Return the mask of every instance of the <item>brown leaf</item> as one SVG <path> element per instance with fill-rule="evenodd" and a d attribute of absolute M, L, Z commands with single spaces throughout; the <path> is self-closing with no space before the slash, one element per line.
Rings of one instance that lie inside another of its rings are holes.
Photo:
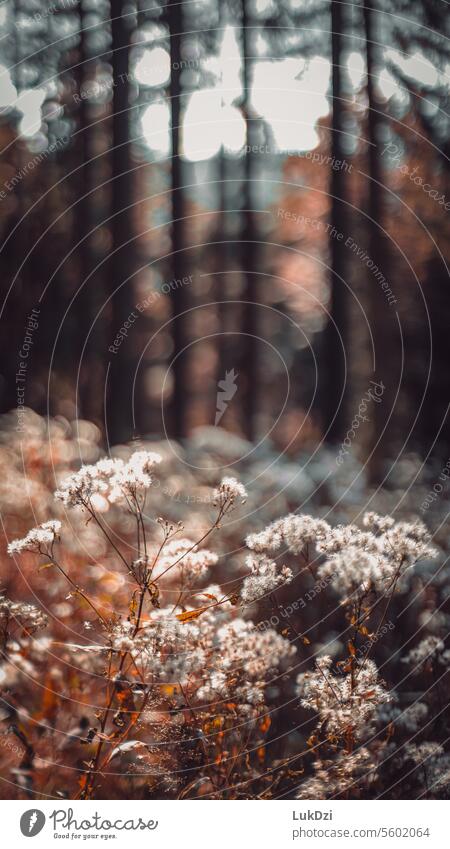
<path fill-rule="evenodd" d="M 191 611 L 186 611 L 180 614 L 176 614 L 176 618 L 181 622 L 191 621 L 189 620 L 195 619 L 199 616 L 204 612 L 209 609 L 209 606 L 203 606 Z"/>
<path fill-rule="evenodd" d="M 374 689 L 372 690 L 367 691 L 363 694 L 363 698 L 370 698 L 374 695 L 376 691 Z"/>
<path fill-rule="evenodd" d="M 259 725 L 260 729 L 263 733 L 267 732 L 270 727 L 271 723 L 271 718 L 267 715 L 260 721 Z"/>
<path fill-rule="evenodd" d="M 350 654 L 353 658 L 356 654 L 356 650 L 354 645 L 352 641 L 348 641 L 347 646 Z"/>

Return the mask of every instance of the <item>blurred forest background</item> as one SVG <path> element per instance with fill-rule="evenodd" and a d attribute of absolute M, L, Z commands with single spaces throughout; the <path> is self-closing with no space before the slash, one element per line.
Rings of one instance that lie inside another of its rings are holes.
<path fill-rule="evenodd" d="M 422 456 L 449 456 L 450 293 L 447 270 L 450 207 L 448 109 L 450 69 L 447 4 L 438 0 L 363 0 L 351 4 L 326 0 L 187 0 L 175 3 L 91 0 L 7 0 L 0 5 L 0 149 L 1 316 L 0 401 L 3 412 L 25 405 L 44 415 L 94 421 L 111 444 L 150 434 L 182 439 L 200 425 L 220 426 L 254 441 L 270 437 L 280 451 L 308 450 L 323 441 L 338 446 L 345 438 L 371 381 L 383 386 L 381 403 L 372 404 L 368 422 L 358 429 L 355 446 L 375 482 L 389 471 L 388 460 L 407 448 Z"/>

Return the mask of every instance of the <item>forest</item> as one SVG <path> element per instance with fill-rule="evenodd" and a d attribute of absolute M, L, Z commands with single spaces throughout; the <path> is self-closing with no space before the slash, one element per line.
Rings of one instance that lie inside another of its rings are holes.
<path fill-rule="evenodd" d="M 450 293 L 447 264 L 450 252 L 450 23 L 445 0 L 146 0 L 5 0 L 0 5 L 0 584 L 0 799 L 448 799 L 450 791 L 449 639 L 450 461 Z"/>

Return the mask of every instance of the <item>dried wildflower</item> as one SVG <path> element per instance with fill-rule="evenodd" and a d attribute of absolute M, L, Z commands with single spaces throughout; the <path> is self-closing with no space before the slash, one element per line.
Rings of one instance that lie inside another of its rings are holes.
<path fill-rule="evenodd" d="M 223 668 L 233 668 L 237 663 L 249 677 L 256 678 L 279 666 L 282 659 L 289 657 L 296 653 L 296 648 L 274 630 L 269 628 L 263 632 L 259 632 L 254 623 L 238 618 L 222 626 L 217 633 L 220 651 L 220 656 L 218 660 Z"/>
<path fill-rule="evenodd" d="M 239 498 L 243 504 L 247 498 L 247 492 L 243 484 L 232 477 L 225 477 L 214 491 L 213 494 L 213 501 L 214 505 L 218 506 L 222 509 L 227 508 L 231 508 Z"/>
<path fill-rule="evenodd" d="M 148 489 L 153 481 L 151 473 L 155 465 L 161 461 L 161 456 L 153 452 L 138 451 L 133 453 L 127 462 L 119 458 L 103 458 L 93 465 L 82 466 L 80 470 L 63 480 L 59 488 L 54 495 L 68 507 L 94 505 L 92 500 L 102 497 L 111 503 L 115 503 L 128 495 L 135 495 L 136 491 Z"/>
<path fill-rule="evenodd" d="M 138 451 L 133 453 L 127 463 L 125 463 L 111 476 L 110 483 L 110 489 L 108 498 L 111 503 L 115 503 L 128 495 L 134 496 L 138 490 L 147 490 L 151 485 L 153 480 L 152 474 L 155 466 L 161 462 L 161 456 L 153 452 L 142 451 Z"/>
<path fill-rule="evenodd" d="M 317 573 L 319 578 L 329 580 L 342 593 L 349 595 L 355 592 L 365 593 L 372 587 L 382 590 L 392 579 L 393 571 L 388 561 L 376 554 L 362 550 L 357 545 L 348 545 L 343 551 L 334 555 L 324 563 L 319 566 Z"/>
<path fill-rule="evenodd" d="M 300 516 L 292 514 L 274 522 L 258 533 L 247 536 L 246 543 L 249 548 L 259 553 L 276 551 L 284 544 L 291 553 L 298 554 L 302 552 L 306 545 L 322 540 L 331 528 L 324 520 L 314 518 L 310 516 Z"/>
<path fill-rule="evenodd" d="M 0 596 L 0 620 L 4 629 L 7 620 L 14 620 L 28 631 L 34 631 L 40 628 L 46 627 L 49 618 L 38 608 L 34 605 L 20 602 L 15 602 L 3 596 Z"/>
<path fill-rule="evenodd" d="M 24 538 L 12 541 L 7 547 L 7 551 L 10 556 L 21 553 L 26 550 L 30 551 L 39 552 L 42 546 L 51 546 L 59 534 L 61 527 L 61 522 L 57 520 L 49 520 L 30 530 Z"/>
<path fill-rule="evenodd" d="M 388 516 L 384 516 L 372 511 L 364 513 L 363 520 L 363 526 L 377 532 L 383 532 L 392 527 L 395 523 L 394 517 Z"/>
<path fill-rule="evenodd" d="M 379 678 L 376 666 L 372 661 L 368 660 L 355 664 L 354 674 L 334 675 L 331 671 L 332 659 L 328 655 L 316 659 L 316 670 L 311 673 L 301 673 L 297 679 L 297 690 L 302 706 L 318 713 L 320 721 L 327 733 L 344 737 L 350 731 L 355 738 L 362 736 L 367 729 L 368 720 L 372 718 L 378 705 L 391 701 L 392 697 L 385 689 Z"/>
<path fill-rule="evenodd" d="M 381 551 L 392 558 L 393 562 L 397 565 L 409 566 L 420 559 L 434 559 L 438 554 L 437 549 L 431 545 L 431 536 L 425 525 L 419 519 L 412 522 L 399 522 L 394 525 L 377 539 Z"/>
<path fill-rule="evenodd" d="M 448 798 L 450 790 L 450 756 L 448 753 L 444 753 L 433 758 L 432 765 L 433 769 L 431 774 L 428 779 L 428 788 L 435 794 L 441 795 L 442 793 L 443 798 Z"/>
<path fill-rule="evenodd" d="M 177 577 L 182 572 L 184 580 L 188 583 L 205 575 L 210 567 L 216 565 L 218 561 L 218 554 L 207 549 L 199 549 L 193 540 L 186 538 L 170 540 L 164 547 L 163 552 L 158 559 L 157 564 L 153 572 L 154 579 L 161 574 L 171 570 L 176 565 L 175 574 L 171 573 L 172 578 Z"/>
<path fill-rule="evenodd" d="M 323 520 L 308 516 L 303 516 L 289 515 L 283 521 L 283 534 L 285 543 L 289 551 L 295 554 L 301 553 L 306 545 L 311 544 L 316 544 L 328 533 L 329 527 L 328 523 Z"/>
<path fill-rule="evenodd" d="M 401 522 L 394 524 L 386 517 L 381 517 L 376 514 L 366 514 L 365 523 L 373 528 L 373 531 L 362 531 L 355 525 L 332 527 L 317 544 L 318 551 L 327 555 L 329 559 L 318 568 L 318 575 L 323 578 L 328 578 L 334 575 L 333 584 L 338 591 L 345 594 L 366 593 L 372 588 L 382 593 L 396 588 L 407 570 L 419 559 L 437 556 L 437 552 L 430 544 L 431 538 L 425 526 L 419 521 L 411 523 Z"/>
<path fill-rule="evenodd" d="M 417 764 L 421 764 L 427 760 L 436 758 L 443 754 L 443 750 L 442 745 L 435 742 L 426 742 L 419 744 L 406 744 L 404 748 L 404 757 L 411 760 Z"/>
<path fill-rule="evenodd" d="M 346 523 L 335 528 L 313 515 L 286 514 L 291 503 L 302 503 L 306 494 L 318 516 L 325 505 L 314 493 L 315 483 L 326 479 L 335 465 L 334 455 L 321 449 L 311 461 L 312 476 L 298 475 L 299 462 L 274 461 L 268 473 L 265 455 L 242 464 L 243 474 L 257 480 L 264 511 L 250 510 L 247 543 L 250 550 L 240 592 L 230 596 L 229 579 L 236 579 L 232 557 L 217 571 L 218 554 L 202 547 L 228 511 L 247 496 L 242 482 L 226 477 L 214 493 L 219 510 L 208 524 L 189 506 L 210 503 L 211 470 L 224 455 L 247 453 L 244 445 L 233 446 L 213 429 L 214 447 L 207 456 L 197 441 L 185 440 L 186 457 L 205 472 L 186 471 L 183 483 L 170 451 L 160 446 L 166 462 L 165 481 L 153 480 L 159 454 L 139 450 L 127 459 L 99 458 L 99 435 L 78 442 L 60 434 L 69 425 L 54 424 L 53 439 L 61 483 L 56 496 L 67 506 L 78 505 L 93 515 L 109 512 L 108 521 L 86 521 L 86 512 L 76 510 L 60 568 L 56 552 L 50 552 L 56 578 L 43 588 L 53 617 L 63 617 L 67 628 L 81 630 L 80 642 L 61 643 L 63 630 L 54 631 L 48 639 L 33 635 L 47 620 L 37 608 L 0 599 L 3 644 L 10 660 L 0 670 L 1 682 L 27 704 L 29 682 L 41 675 L 50 699 L 30 701 L 30 715 L 56 724 L 62 738 L 69 727 L 63 699 L 56 714 L 53 695 L 72 688 L 87 717 L 86 749 L 81 784 L 83 797 L 123 792 L 125 776 L 118 777 L 119 763 L 133 777 L 135 794 L 179 793 L 184 786 L 193 797 L 201 786 L 205 795 L 266 794 L 292 789 L 296 771 L 269 758 L 281 744 L 263 745 L 269 721 L 262 713 L 290 700 L 289 681 L 295 649 L 285 637 L 291 630 L 280 618 L 294 617 L 294 611 L 315 599 L 308 621 L 321 622 L 325 605 L 316 597 L 331 583 L 342 596 L 357 595 L 345 624 L 336 622 L 343 608 L 327 606 L 331 621 L 314 635 L 314 648 L 342 654 L 343 628 L 368 638 L 364 646 L 352 635 L 348 643 L 350 657 L 333 669 L 330 657 L 320 658 L 312 672 L 298 677 L 298 693 L 304 707 L 317 713 L 318 730 L 309 740 L 314 758 L 313 775 L 301 780 L 299 799 L 379 795 L 387 786 L 394 797 L 405 773 L 414 775 L 412 786 L 431 795 L 448 793 L 450 757 L 433 744 L 403 749 L 409 735 L 419 733 L 421 742 L 433 727 L 441 691 L 435 686 L 404 710 L 399 705 L 409 701 L 400 678 L 397 704 L 371 661 L 390 598 L 381 604 L 370 620 L 374 594 L 390 595 L 417 560 L 435 555 L 428 532 L 421 522 L 402 522 L 381 513 L 396 509 L 396 492 L 374 494 L 378 512 L 365 513 L 361 526 Z M 41 511 L 50 507 L 50 456 L 39 427 L 31 441 L 14 444 L 12 452 L 0 442 L 0 469 L 8 471 L 8 490 L 4 498 L 10 514 L 23 515 L 27 497 Z M 416 620 L 439 638 L 423 641 L 405 658 L 423 674 L 431 663 L 444 667 L 450 659 L 439 636 L 448 632 L 448 576 L 425 561 L 416 570 L 417 584 L 431 586 Z M 292 580 L 292 571 L 282 564 L 285 551 L 297 565 L 300 599 L 257 626 L 239 615 L 239 600 L 248 605 Z M 339 515 L 344 517 L 365 499 L 362 468 L 352 459 L 330 479 L 326 491 L 339 497 Z M 10 553 L 51 547 L 60 527 L 47 522 L 10 546 Z M 42 460 L 38 480 L 23 478 L 21 453 L 30 449 Z M 236 552 L 242 541 L 234 523 L 223 523 L 224 551 Z M 57 787 L 45 767 L 35 771 L 34 793 Z M 42 762 L 52 763 L 51 738 L 32 736 Z M 310 566 L 316 583 L 309 592 L 302 579 L 305 563 Z M 81 469 L 64 480 L 64 476 L 79 455 L 86 459 Z M 224 587 L 202 580 L 212 568 Z M 293 733 L 286 751 L 288 765 L 298 740 Z M 298 776 L 308 769 L 310 757 L 303 758 Z M 436 538 L 445 547 L 444 525 Z M 72 765 L 82 763 L 78 746 Z M 59 596 L 64 578 L 71 586 Z M 190 529 L 182 536 L 179 519 Z M 80 793 L 74 782 L 67 792 Z M 273 621 L 282 633 L 269 627 Z"/>
<path fill-rule="evenodd" d="M 352 796 L 357 788 L 365 788 L 369 784 L 374 781 L 376 776 L 373 756 L 366 747 L 360 747 L 355 752 L 338 755 L 335 760 L 327 759 L 328 760 L 319 759 L 314 764 L 314 775 L 303 782 L 297 795 L 297 799 L 313 799 L 318 800 L 322 799 L 339 798 L 352 789 Z"/>
<path fill-rule="evenodd" d="M 263 695 L 264 681 L 269 672 L 278 668 L 282 662 L 295 654 L 296 648 L 271 628 L 260 633 L 254 624 L 237 618 L 218 629 L 214 638 L 215 650 L 211 666 L 205 668 L 203 674 L 204 682 L 197 692 L 197 699 L 201 702 L 215 702 L 219 699 L 231 699 L 238 704 L 240 713 L 248 714 L 257 706 L 262 707 L 264 700 Z"/>
<path fill-rule="evenodd" d="M 109 486 L 109 479 L 114 470 L 118 469 L 123 462 L 120 460 L 104 460 L 95 465 L 90 465 L 82 466 L 80 470 L 64 479 L 54 494 L 55 498 L 61 501 L 66 507 L 85 506 L 92 498 L 95 495 L 105 496 L 108 492 Z"/>
<path fill-rule="evenodd" d="M 409 733 L 413 733 L 419 730 L 423 725 L 429 713 L 428 706 L 423 702 L 418 701 L 408 706 L 402 710 L 394 703 L 394 698 L 391 703 L 381 705 L 377 712 L 377 723 L 380 727 L 384 728 L 391 723 L 395 724 L 396 728 L 400 729 Z"/>
<path fill-rule="evenodd" d="M 406 656 L 402 657 L 402 662 L 406 663 L 413 667 L 419 667 L 426 663 L 432 659 L 437 659 L 439 654 L 443 652 L 445 647 L 443 641 L 434 635 L 430 635 L 425 638 L 414 648 L 409 652 Z"/>
<path fill-rule="evenodd" d="M 242 585 L 240 594 L 243 604 L 249 604 L 263 597 L 284 584 L 290 583 L 293 578 L 293 573 L 288 567 L 284 566 L 279 570 L 276 563 L 264 555 L 257 554 L 248 556 L 245 561 L 246 565 L 251 571 L 251 575 L 245 578 Z"/>
<path fill-rule="evenodd" d="M 404 727 L 406 731 L 413 733 L 419 730 L 424 724 L 429 712 L 428 706 L 422 702 L 416 702 L 405 709 L 398 717 L 397 722 L 400 726 Z"/>

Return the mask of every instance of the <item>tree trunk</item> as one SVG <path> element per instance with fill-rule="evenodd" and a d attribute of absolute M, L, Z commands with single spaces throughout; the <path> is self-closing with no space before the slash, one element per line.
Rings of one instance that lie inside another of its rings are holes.
<path fill-rule="evenodd" d="M 349 299 L 345 240 L 348 234 L 347 177 L 345 169 L 341 168 L 336 169 L 332 168 L 330 186 L 331 203 L 329 227 L 329 240 L 331 263 L 330 290 L 330 316 L 324 331 L 324 364 L 322 386 L 322 404 L 323 426 L 326 440 L 332 442 L 340 442 L 344 438 L 348 425 L 348 375 L 346 375 L 346 359 L 348 355 L 349 327 Z M 345 112 L 343 101 L 342 69 L 343 65 L 343 13 L 342 4 L 336 0 L 331 0 L 332 90 L 331 153 L 333 161 L 343 161 L 345 157 L 345 149 L 343 145 L 343 120 Z M 343 238 L 338 238 L 338 234 L 343 234 Z"/>
<path fill-rule="evenodd" d="M 382 185 L 382 169 L 379 144 L 381 139 L 382 118 L 381 107 L 376 94 L 376 76 L 380 65 L 378 55 L 378 45 L 379 37 L 376 29 L 375 12 L 372 0 L 365 0 L 364 11 L 364 19 L 366 51 L 368 115 L 367 121 L 368 155 L 367 216 L 368 244 L 368 254 L 376 265 L 386 262 L 389 247 L 381 229 L 383 212 Z M 387 324 L 388 306 L 380 286 L 374 275 L 367 271 L 369 318 L 374 348 L 374 374 L 370 375 L 371 379 L 387 383 L 387 373 L 394 374 L 394 362 L 389 363 L 388 347 L 390 331 Z M 374 404 L 371 413 L 371 430 L 369 446 L 368 470 L 371 481 L 377 484 L 382 478 L 382 458 L 386 448 L 381 439 L 386 419 L 387 398 L 386 393 L 379 403 Z"/>
<path fill-rule="evenodd" d="M 85 0 L 79 0 L 78 5 L 79 27 L 79 63 L 76 70 L 77 84 L 80 100 L 78 108 L 77 161 L 78 168 L 74 175 L 78 192 L 76 211 L 79 279 L 77 284 L 81 287 L 76 302 L 80 348 L 80 354 L 83 358 L 79 388 L 80 402 L 80 411 L 82 416 L 101 425 L 103 413 L 102 404 L 102 389 L 104 378 L 104 359 L 101 354 L 101 342 L 99 320 L 92 326 L 102 302 L 101 281 L 99 271 L 91 277 L 95 262 L 92 247 L 92 233 L 95 221 L 95 169 L 99 167 L 98 163 L 92 162 L 94 151 L 93 139 L 96 129 L 90 125 L 90 113 L 88 99 L 82 96 L 84 82 L 91 84 L 88 47 L 86 33 L 86 19 Z"/>
<path fill-rule="evenodd" d="M 132 258 L 134 248 L 131 242 L 133 232 L 132 217 L 133 185 L 131 170 L 129 118 L 129 38 L 128 23 L 124 13 L 129 7 L 123 0 L 110 0 L 111 18 L 113 82 L 111 176 L 112 248 L 109 272 L 111 299 L 111 338 L 113 339 L 133 310 Z M 125 441 L 132 436 L 132 386 L 134 377 L 133 336 L 132 330 L 116 354 L 111 355 L 109 378 L 109 415 L 107 421 L 109 438 L 112 443 Z"/>
<path fill-rule="evenodd" d="M 256 235 L 255 214 L 253 204 L 252 182 L 254 169 L 254 157 L 251 152 L 257 132 L 255 120 L 251 108 L 251 85 L 252 81 L 251 66 L 251 22 L 249 18 L 249 0 L 242 0 L 243 89 L 243 109 L 246 126 L 246 151 L 244 165 L 243 208 L 242 257 L 242 269 L 244 276 L 244 288 L 242 326 L 242 357 L 239 372 L 242 400 L 243 429 L 248 439 L 253 441 L 256 436 L 256 414 L 259 406 L 258 397 L 259 384 L 257 362 L 257 342 L 256 337 L 258 330 L 257 316 Z"/>
<path fill-rule="evenodd" d="M 172 246 L 172 276 L 175 281 L 187 276 L 186 261 L 183 255 L 185 219 L 185 205 L 181 156 L 181 121 L 182 117 L 181 100 L 181 68 L 182 56 L 181 49 L 183 29 L 183 1 L 168 6 L 168 18 L 170 38 L 170 54 L 171 66 L 170 89 L 172 159 L 171 180 Z M 173 327 L 174 355 L 173 364 L 174 387 L 172 399 L 171 424 L 173 436 L 178 440 L 186 434 L 187 389 L 188 385 L 187 352 L 185 348 L 187 341 L 187 318 L 184 314 L 187 307 L 187 294 L 186 287 L 174 285 L 171 292 Z"/>

